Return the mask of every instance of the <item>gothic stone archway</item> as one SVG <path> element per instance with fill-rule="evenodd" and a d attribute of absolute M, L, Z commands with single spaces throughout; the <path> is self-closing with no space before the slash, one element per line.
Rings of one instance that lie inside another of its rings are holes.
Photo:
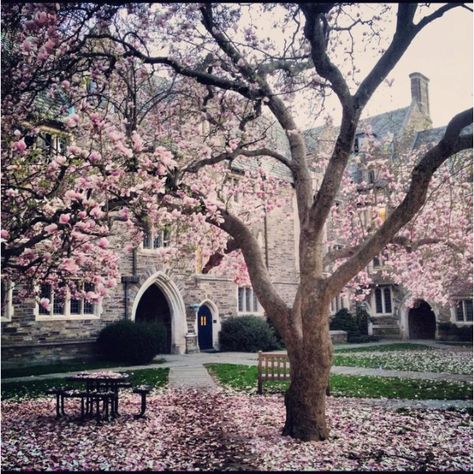
<path fill-rule="evenodd" d="M 414 307 L 409 310 L 408 318 L 409 339 L 434 339 L 436 331 L 436 317 L 430 305 L 425 300 L 419 300 L 415 303 Z"/>
<path fill-rule="evenodd" d="M 131 315 L 131 320 L 148 320 L 155 317 L 162 318 L 163 322 L 167 322 L 169 329 L 169 337 L 170 353 L 184 354 L 186 349 L 186 343 L 185 336 L 187 332 L 186 313 L 184 303 L 179 290 L 172 280 L 168 276 L 162 272 L 156 272 L 146 280 L 135 295 Z"/>
<path fill-rule="evenodd" d="M 171 353 L 171 313 L 167 299 L 163 293 L 157 285 L 151 285 L 143 294 L 139 301 L 135 316 L 135 321 L 146 323 L 161 322 L 166 329 L 167 333 L 166 345 L 165 346 L 164 353 Z"/>

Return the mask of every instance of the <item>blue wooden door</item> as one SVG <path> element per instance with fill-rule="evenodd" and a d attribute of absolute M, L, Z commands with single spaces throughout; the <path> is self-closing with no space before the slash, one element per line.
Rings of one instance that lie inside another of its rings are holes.
<path fill-rule="evenodd" d="M 212 315 L 210 310 L 208 306 L 203 305 L 199 308 L 198 315 L 198 341 L 200 350 L 212 349 L 213 347 L 212 334 Z"/>

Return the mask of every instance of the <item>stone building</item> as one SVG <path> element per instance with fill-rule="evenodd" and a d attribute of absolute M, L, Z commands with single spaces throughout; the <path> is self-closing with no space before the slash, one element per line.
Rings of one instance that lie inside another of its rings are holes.
<path fill-rule="evenodd" d="M 140 248 L 130 253 L 123 253 L 120 265 L 122 278 L 121 283 L 98 305 L 79 300 L 58 301 L 52 296 L 53 303 L 49 312 L 39 308 L 33 299 L 20 300 L 11 287 L 2 284 L 2 363 L 4 367 L 47 362 L 64 358 L 86 358 L 94 354 L 94 343 L 99 332 L 105 325 L 120 319 L 141 320 L 160 319 L 169 329 L 168 349 L 172 353 L 181 353 L 218 348 L 218 337 L 222 321 L 229 317 L 250 314 L 264 315 L 251 287 L 238 287 L 232 280 L 202 273 L 200 260 L 176 266 L 164 266 L 155 249 L 168 245 L 169 235 L 163 230 L 160 234 L 146 236 Z M 379 279 L 365 305 L 372 318 L 369 330 L 375 335 L 403 338 L 435 338 L 437 329 L 436 322 L 451 321 L 460 325 L 472 325 L 472 291 L 467 288 L 464 294 L 458 295 L 460 303 L 455 309 L 440 308 L 432 302 L 419 302 L 417 308 L 410 309 L 406 305 L 407 295 L 403 288 Z M 355 142 L 355 152 L 364 139 L 367 126 L 380 139 L 391 137 L 386 154 L 394 155 L 440 137 L 445 128 L 431 129 L 429 113 L 428 79 L 418 72 L 410 75 L 412 100 L 409 106 L 365 119 L 360 122 Z M 269 214 L 254 232 L 261 244 L 272 281 L 282 296 L 289 302 L 294 298 L 298 279 L 298 250 L 297 239 L 299 232 L 294 197 L 288 190 L 283 208 Z M 309 158 L 319 151 L 330 148 L 337 130 L 331 127 L 321 127 L 305 131 Z M 332 313 L 343 307 L 353 308 L 350 295 L 345 294 L 335 299 L 332 304 Z M 281 178 L 292 181 L 283 165 L 276 165 L 271 171 Z M 286 137 L 277 136 L 280 145 L 287 148 Z M 370 267 L 376 272 L 378 264 L 375 260 Z M 319 178 L 319 170 L 314 168 L 315 180 Z M 115 245 L 123 245 L 118 234 Z M 359 170 L 353 168 L 355 180 Z"/>
<path fill-rule="evenodd" d="M 432 339 L 441 337 L 440 330 L 440 323 L 450 323 L 459 327 L 468 326 L 472 327 L 473 321 L 472 298 L 472 287 L 466 284 L 457 285 L 463 289 L 453 296 L 457 303 L 454 307 L 443 307 L 432 301 L 418 300 L 413 308 L 408 306 L 409 292 L 402 286 L 382 278 L 380 274 L 383 266 L 381 258 L 375 258 L 367 268 L 372 275 L 374 284 L 370 295 L 362 305 L 371 317 L 369 324 L 369 334 L 384 337 L 408 339 Z M 354 153 L 359 153 L 369 134 L 383 143 L 383 148 L 378 150 L 378 155 L 387 160 L 392 160 L 425 146 L 436 144 L 443 137 L 446 127 L 433 128 L 430 116 L 429 89 L 429 79 L 421 73 L 416 72 L 409 75 L 410 80 L 411 102 L 407 107 L 398 109 L 360 120 L 354 143 Z M 331 149 L 338 131 L 336 127 L 325 126 L 305 131 L 307 147 L 310 156 Z M 350 163 L 349 168 L 353 181 L 361 183 L 362 173 L 370 173 L 363 178 L 367 183 L 378 184 L 376 171 L 361 171 L 355 163 Z M 333 314 L 343 307 L 355 312 L 355 304 L 350 294 L 346 292 L 333 300 L 331 308 Z M 329 221 L 327 233 L 335 232 Z M 466 128 L 462 133 L 472 133 L 472 126 Z"/>

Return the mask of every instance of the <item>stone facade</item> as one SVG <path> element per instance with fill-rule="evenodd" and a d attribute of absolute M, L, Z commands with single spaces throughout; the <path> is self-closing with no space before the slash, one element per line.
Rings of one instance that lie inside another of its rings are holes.
<path fill-rule="evenodd" d="M 231 280 L 207 274 L 196 273 L 195 262 L 189 261 L 173 266 L 164 266 L 154 250 L 142 249 L 132 253 L 122 252 L 120 265 L 122 281 L 92 314 L 79 317 L 41 316 L 33 299 L 19 300 L 14 290 L 7 314 L 2 315 L 2 363 L 4 367 L 26 364 L 43 364 L 62 359 L 91 357 L 95 354 L 94 342 L 100 330 L 109 323 L 123 319 L 137 320 L 140 315 L 140 302 L 147 291 L 155 285 L 164 296 L 163 305 L 171 333 L 170 352 L 175 353 L 191 353 L 199 350 L 198 311 L 205 306 L 209 309 L 212 321 L 211 340 L 208 347 L 218 348 L 218 336 L 222 323 L 225 319 L 239 314 L 239 291 L 237 285 Z M 295 295 L 298 279 L 298 224 L 295 220 L 296 211 L 293 193 L 286 191 L 284 208 L 273 212 L 253 231 L 260 236 L 266 261 L 273 283 L 282 297 L 290 304 Z M 421 99 L 414 95 L 410 106 L 363 120 L 360 124 L 360 134 L 369 125 L 381 139 L 391 133 L 393 143 L 388 155 L 412 148 L 430 126 L 427 79 L 416 73 L 412 78 L 412 90 L 423 92 Z M 384 300 L 381 314 L 376 311 L 375 289 L 365 306 L 371 316 L 370 333 L 379 336 L 398 338 L 413 337 L 409 324 L 414 317 L 405 303 L 407 296 L 402 289 L 388 282 L 379 281 L 379 289 L 389 288 L 390 304 Z M 330 150 L 337 129 L 327 126 L 305 131 L 309 159 L 318 152 Z M 438 307 L 429 301 L 436 322 L 454 320 L 453 309 Z M 349 294 L 334 307 L 334 312 L 341 307 L 353 308 Z M 314 164 L 315 182 L 320 178 L 320 171 Z M 124 246 L 119 233 L 114 245 Z M 273 172 L 284 177 L 284 170 L 274 168 Z M 345 335 L 335 335 L 337 342 L 343 342 Z M 472 293 L 466 290 L 465 298 L 472 298 Z M 420 82 L 421 87 L 415 87 L 413 80 Z M 329 223 L 327 232 L 333 232 Z M 379 294 L 384 299 L 387 292 Z"/>
<path fill-rule="evenodd" d="M 239 315 L 238 306 L 238 287 L 232 280 L 209 274 L 196 273 L 195 262 L 190 261 L 180 264 L 164 266 L 157 252 L 151 249 L 138 249 L 135 254 L 123 252 L 120 263 L 123 284 L 116 286 L 95 310 L 95 314 L 81 317 L 73 316 L 41 316 L 33 299 L 19 301 L 15 290 L 12 301 L 13 314 L 2 320 L 2 366 L 8 367 L 26 364 L 43 364 L 62 359 L 84 358 L 95 354 L 94 342 L 101 329 L 112 322 L 123 319 L 137 320 L 140 300 L 149 288 L 156 285 L 166 300 L 170 317 L 171 353 L 191 353 L 199 350 L 197 318 L 197 309 L 206 304 L 212 315 L 212 347 L 218 349 L 218 337 L 222 321 L 229 317 Z M 255 235 L 260 233 L 263 248 L 272 280 L 282 297 L 290 304 L 295 295 L 298 276 L 295 261 L 295 237 L 294 206 L 292 192 L 286 191 L 285 206 L 267 216 L 266 222 L 254 228 Z M 124 244 L 118 235 L 113 241 L 118 248 Z M 245 311 L 264 316 L 260 306 L 258 311 Z"/>
<path fill-rule="evenodd" d="M 468 287 L 460 295 L 451 295 L 464 305 L 464 321 L 460 321 L 455 307 L 443 307 L 431 301 L 418 301 L 412 309 L 407 304 L 409 295 L 406 289 L 380 277 L 382 267 L 377 268 L 370 264 L 367 271 L 372 274 L 374 282 L 372 293 L 361 306 L 370 314 L 369 334 L 380 337 L 400 339 L 424 339 L 443 338 L 442 323 L 451 323 L 459 327 L 472 325 L 472 288 Z M 429 79 L 419 73 L 411 73 L 410 78 L 411 104 L 407 107 L 391 111 L 361 120 L 356 135 L 356 146 L 358 137 L 363 137 L 367 130 L 384 143 L 384 147 L 378 150 L 379 156 L 389 160 L 396 159 L 426 144 L 438 142 L 443 136 L 446 127 L 432 128 L 432 123 L 429 113 Z M 306 139 L 309 151 L 315 156 L 320 152 L 326 153 L 331 150 L 337 135 L 338 128 L 327 126 L 305 131 Z M 333 313 L 344 307 L 355 313 L 357 307 L 349 294 L 340 295 L 332 305 Z M 361 179 L 361 172 L 356 165 L 349 163 L 348 167 L 355 182 Z M 327 228 L 328 235 L 333 237 L 337 231 L 328 221 Z M 472 156 L 472 151 L 462 153 L 468 153 Z"/>

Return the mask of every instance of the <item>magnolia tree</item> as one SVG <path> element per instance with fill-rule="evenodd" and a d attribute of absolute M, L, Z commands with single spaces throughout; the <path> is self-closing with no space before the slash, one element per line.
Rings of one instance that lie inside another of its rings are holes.
<path fill-rule="evenodd" d="M 379 265 L 371 265 L 360 271 L 346 286 L 355 300 L 360 301 L 366 300 L 375 276 L 380 276 L 404 287 L 409 293 L 408 307 L 418 299 L 427 299 L 441 305 L 448 305 L 452 296 L 462 294 L 472 286 L 472 175 L 471 154 L 457 154 L 442 165 L 431 180 L 425 202 L 410 222 L 404 226 L 376 258 Z M 329 270 L 333 271 L 349 257 L 353 256 L 367 237 L 383 224 L 385 219 L 402 201 L 409 188 L 412 170 L 427 150 L 426 145 L 395 159 L 385 152 L 383 147 L 372 137 L 352 160 L 356 164 L 360 179 L 354 179 L 354 172 L 346 169 L 335 204 L 331 209 L 328 245 L 325 261 Z"/>
<path fill-rule="evenodd" d="M 214 223 L 221 220 L 219 209 L 234 207 L 234 212 L 249 224 L 261 222 L 265 213 L 282 206 L 281 188 L 285 185 L 258 164 L 235 180 L 229 176 L 229 163 L 245 154 L 257 158 L 270 150 L 256 148 L 265 140 L 268 125 L 249 126 L 260 116 L 261 108 L 234 95 L 211 91 L 189 79 L 177 81 L 143 65 L 141 60 L 121 55 L 113 43 L 97 41 L 84 45 L 83 24 L 93 18 L 93 28 L 97 29 L 109 12 L 85 9 L 74 21 L 75 6 L 62 11 L 55 6 L 15 6 L 3 14 L 11 44 L 22 44 L 19 51 L 6 48 L 4 69 L 14 78 L 22 77 L 22 82 L 11 85 L 5 93 L 2 197 L 3 201 L 2 260 L 4 276 L 18 283 L 24 296 L 35 293 L 40 304 L 48 309 L 51 301 L 40 294 L 38 282 L 47 283 L 59 294 L 67 293 L 97 302 L 117 283 L 119 254 L 107 237 L 119 233 L 125 251 L 130 252 L 142 242 L 144 233 L 156 228 L 172 228 L 173 244 L 158 250 L 164 263 L 183 262 L 182 254 L 193 254 L 198 247 L 207 271 L 211 271 L 231 249 L 234 254 L 220 266 L 220 270 L 241 283 L 249 282 L 242 255 Z M 63 105 L 53 122 L 43 103 Z M 66 52 L 76 56 L 75 62 L 62 68 L 57 62 Z M 49 42 L 63 45 L 58 50 L 42 47 Z M 84 282 L 93 283 L 94 290 L 85 291 Z M 234 197 L 242 197 L 237 209 Z M 184 261 L 195 265 L 193 258 Z"/>
<path fill-rule="evenodd" d="M 244 280 L 248 276 L 259 300 L 285 342 L 291 364 L 291 382 L 285 398 L 287 417 L 283 433 L 304 440 L 323 440 L 329 436 L 324 404 L 332 354 L 328 320 L 331 299 L 347 286 L 367 287 L 371 278 L 364 272 L 371 259 L 384 253 L 386 273 L 395 270 L 399 277 L 430 273 L 429 295 L 443 303 L 453 274 L 450 269 L 437 284 L 440 257 L 449 268 L 458 262 L 468 274 L 471 257 L 468 187 L 461 178 L 466 171 L 461 156 L 448 162 L 448 158 L 472 146 L 472 135 L 460 133 L 472 120 L 471 109 L 452 118 L 441 140 L 417 155 L 405 156 L 382 171 L 380 187 L 354 185 L 347 171 L 356 130 L 363 108 L 420 32 L 457 5 L 444 5 L 431 10 L 412 4 L 374 6 L 374 12 L 358 5 L 305 3 L 280 5 L 188 4 L 109 6 L 35 4 L 13 7 L 6 17 L 22 60 L 9 63 L 15 81 L 4 97 L 9 115 L 4 127 L 4 172 L 2 246 L 5 270 L 14 279 L 30 282 L 45 280 L 60 287 L 73 277 L 95 282 L 95 292 L 88 298 L 100 298 L 117 279 L 117 256 L 106 238 L 118 224 L 129 242 L 127 251 L 140 242 L 144 230 L 171 225 L 177 229 L 174 245 L 163 250 L 163 259 L 171 259 L 200 247 L 207 258 L 206 269 L 226 266 Z M 291 174 L 300 225 L 299 250 L 300 280 L 294 301 L 288 305 L 273 286 L 253 226 L 281 203 L 285 185 L 268 174 L 268 159 L 284 164 Z M 27 144 L 26 136 L 36 134 L 28 106 L 40 91 L 65 94 L 74 108 L 65 121 L 70 147 L 53 157 Z M 303 133 L 295 126 L 298 92 L 303 93 L 318 114 L 328 93 L 337 95 L 343 114 L 331 152 L 308 158 Z M 290 152 L 270 146 L 267 129 L 272 120 L 285 132 Z M 236 159 L 246 163 L 249 170 L 237 183 L 228 176 Z M 332 250 L 336 242 L 326 240 L 328 225 L 339 229 L 345 248 Z M 374 68 L 362 71 L 356 53 L 375 55 Z M 378 166 L 376 149 L 360 157 L 361 166 Z M 375 215 L 361 227 L 358 219 L 361 208 Z M 252 23 L 255 17 L 264 26 L 269 17 L 273 35 Z M 236 194 L 252 196 L 237 207 L 231 198 Z M 314 165 L 322 171 L 315 188 L 312 169 Z M 420 286 L 410 288 L 415 297 L 421 294 Z M 84 72 L 91 86 L 84 92 Z M 362 38 L 365 53 L 356 38 Z M 64 65 L 63 56 L 73 61 Z"/>

